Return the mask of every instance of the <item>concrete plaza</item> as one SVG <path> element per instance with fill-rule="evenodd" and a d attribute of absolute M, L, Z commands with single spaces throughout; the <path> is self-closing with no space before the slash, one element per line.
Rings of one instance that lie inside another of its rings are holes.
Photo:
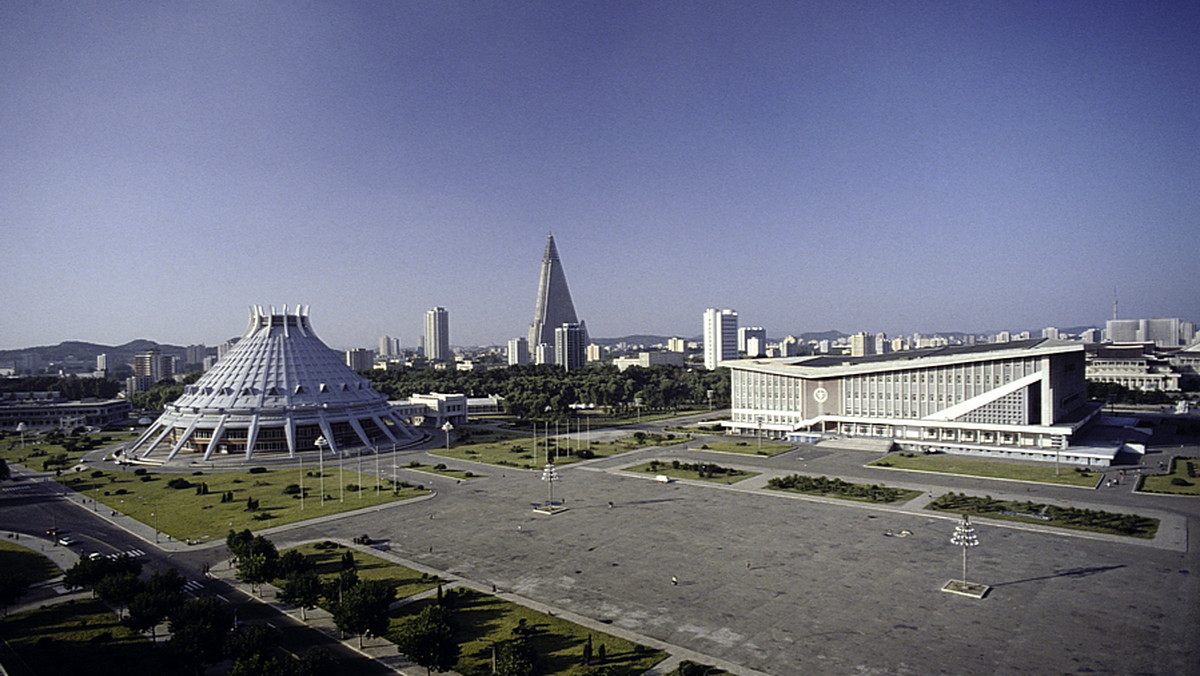
<path fill-rule="evenodd" d="M 1200 587 L 1195 549 L 1186 541 L 1200 511 L 1195 501 L 862 468 L 875 455 L 804 448 L 772 458 L 652 448 L 612 458 L 562 467 L 554 495 L 565 499 L 567 511 L 549 517 L 532 512 L 532 505 L 547 499 L 540 473 L 426 457 L 418 451 L 405 456 L 470 469 L 487 477 L 463 482 L 404 469 L 405 477 L 437 488 L 434 499 L 274 530 L 268 534 L 278 544 L 361 534 L 385 539 L 395 556 L 542 604 L 754 671 L 780 675 L 798 673 L 1200 673 Z M 994 587 L 983 601 L 942 593 L 941 585 L 961 575 L 961 550 L 950 543 L 955 519 L 921 509 L 927 495 L 899 508 L 879 508 L 835 500 L 805 499 L 758 489 L 768 476 L 800 471 L 905 485 L 936 494 L 951 490 L 1114 508 L 1164 518 L 1163 534 L 1152 542 L 981 522 L 977 526 L 981 545 L 970 552 L 970 579 Z M 619 469 L 652 458 L 704 459 L 765 473 L 742 485 L 661 484 Z"/>

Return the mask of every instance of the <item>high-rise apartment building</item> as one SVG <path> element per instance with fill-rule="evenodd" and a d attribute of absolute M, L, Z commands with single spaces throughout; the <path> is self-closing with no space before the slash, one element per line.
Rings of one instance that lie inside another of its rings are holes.
<path fill-rule="evenodd" d="M 442 307 L 436 307 L 427 311 L 425 315 L 425 326 L 424 341 L 426 358 L 432 361 L 449 361 L 454 358 L 450 348 L 448 311 Z"/>
<path fill-rule="evenodd" d="M 379 340 L 379 348 L 378 352 L 379 356 L 384 357 L 401 356 L 400 338 L 384 335 Z"/>
<path fill-rule="evenodd" d="M 583 367 L 586 362 L 586 356 L 587 336 L 586 329 L 582 324 L 574 323 L 565 323 L 554 330 L 554 348 L 555 362 L 569 372 Z"/>
<path fill-rule="evenodd" d="M 760 352 L 750 353 L 747 347 L 747 343 L 750 338 L 758 338 L 760 346 L 765 346 L 766 340 L 766 332 L 764 327 L 739 327 L 737 333 L 737 349 L 739 353 L 743 353 L 749 356 L 757 356 Z"/>
<path fill-rule="evenodd" d="M 1194 326 L 1189 322 L 1183 322 L 1178 318 L 1160 318 L 1158 319 L 1139 319 L 1109 320 L 1106 325 L 1105 335 L 1107 342 L 1115 343 L 1130 342 L 1152 342 L 1159 347 L 1177 347 L 1189 343 L 1194 335 Z"/>
<path fill-rule="evenodd" d="M 711 370 L 717 368 L 721 361 L 737 359 L 738 314 L 735 310 L 710 308 L 705 310 L 703 317 L 704 359 L 705 367 Z"/>
<path fill-rule="evenodd" d="M 163 353 L 156 348 L 134 355 L 134 376 L 150 377 L 152 383 L 156 383 L 163 379 L 173 377 L 175 357 Z"/>
<path fill-rule="evenodd" d="M 854 357 L 860 357 L 872 354 L 874 353 L 874 339 L 865 332 L 860 332 L 850 336 L 850 355 Z"/>
<path fill-rule="evenodd" d="M 583 327 L 586 334 L 586 324 L 578 319 L 558 254 L 553 236 L 548 235 L 541 268 L 534 319 L 530 326 L 528 340 L 529 349 L 534 351 L 536 363 L 553 363 L 542 361 L 540 355 L 546 351 L 538 349 L 542 345 L 546 345 L 553 349 L 556 330 L 564 324 L 578 324 Z"/>
<path fill-rule="evenodd" d="M 353 349 L 345 351 L 345 362 L 348 367 L 355 371 L 363 371 L 370 370 L 373 366 L 374 356 L 372 351 L 368 349 Z"/>
<path fill-rule="evenodd" d="M 530 359 L 529 346 L 527 338 L 522 337 L 518 337 L 509 340 L 507 354 L 509 366 L 529 364 Z"/>
<path fill-rule="evenodd" d="M 672 337 L 668 339 L 668 349 L 673 352 L 687 352 L 687 342 L 684 338 L 678 337 Z"/>
<path fill-rule="evenodd" d="M 203 360 L 207 353 L 207 347 L 203 344 L 195 344 L 186 347 L 185 356 L 185 360 L 187 364 L 202 364 Z"/>

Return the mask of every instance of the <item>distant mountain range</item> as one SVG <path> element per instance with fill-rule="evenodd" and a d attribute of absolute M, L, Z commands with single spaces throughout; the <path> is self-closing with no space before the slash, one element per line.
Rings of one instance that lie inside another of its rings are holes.
<path fill-rule="evenodd" d="M 158 343 L 145 339 L 139 339 L 117 346 L 110 346 L 81 341 L 66 341 L 54 346 L 43 346 L 6 350 L 0 350 L 0 363 L 7 362 L 23 355 L 36 354 L 39 360 L 45 362 L 64 362 L 72 360 L 94 363 L 98 355 L 105 353 L 110 354 L 110 359 L 117 364 L 131 363 L 137 353 L 156 348 L 165 353 L 176 357 L 182 363 L 186 358 L 186 347 Z"/>

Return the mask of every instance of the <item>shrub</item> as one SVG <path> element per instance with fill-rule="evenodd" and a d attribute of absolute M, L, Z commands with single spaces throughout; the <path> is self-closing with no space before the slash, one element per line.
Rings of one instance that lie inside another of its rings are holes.
<path fill-rule="evenodd" d="M 139 477 L 142 482 L 149 482 L 154 480 L 154 476 L 149 474 L 146 474 Z"/>
<path fill-rule="evenodd" d="M 264 467 L 252 467 L 247 471 L 251 474 L 257 474 L 266 473 L 268 470 Z"/>
<path fill-rule="evenodd" d="M 147 474 L 148 470 L 145 468 L 138 468 L 134 470 L 134 475 L 138 476 L 142 476 Z"/>
<path fill-rule="evenodd" d="M 443 463 L 439 463 L 434 466 L 434 470 L 442 471 L 447 469 L 447 466 Z"/>
<path fill-rule="evenodd" d="M 289 484 L 284 488 L 283 493 L 286 495 L 292 495 L 299 494 L 301 491 L 299 484 Z"/>
<path fill-rule="evenodd" d="M 123 488 L 118 488 L 120 489 L 116 489 L 113 493 L 115 495 L 123 495 L 127 494 L 127 490 Z"/>
<path fill-rule="evenodd" d="M 1175 486 L 1190 486 L 1194 484 L 1182 478 L 1178 477 L 1172 478 L 1170 483 Z"/>
<path fill-rule="evenodd" d="M 97 470 L 92 472 L 90 475 L 93 478 L 100 478 L 104 476 L 105 476 L 105 472 L 101 470 Z"/>
<path fill-rule="evenodd" d="M 173 489 L 184 489 L 192 487 L 192 484 L 186 479 L 179 477 L 170 480 L 167 485 Z"/>

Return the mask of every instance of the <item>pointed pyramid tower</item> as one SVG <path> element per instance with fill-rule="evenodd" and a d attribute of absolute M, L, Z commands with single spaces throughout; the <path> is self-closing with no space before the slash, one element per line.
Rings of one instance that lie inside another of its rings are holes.
<path fill-rule="evenodd" d="M 342 362 L 338 354 L 325 345 L 312 330 L 306 308 L 297 307 L 293 315 L 284 306 L 282 314 L 252 306 L 247 330 L 235 347 L 194 384 L 186 385 L 180 398 L 164 407 L 164 413 L 124 454 L 139 460 L 172 461 L 178 453 L 203 454 L 203 460 L 210 460 L 214 452 L 243 454 L 247 461 L 256 453 L 284 452 L 293 457 L 298 452 L 316 450 L 316 440 L 322 436 L 339 456 L 346 448 L 376 448 L 419 438 L 406 421 L 395 412 L 384 396 Z"/>
<path fill-rule="evenodd" d="M 532 352 L 540 344 L 555 345 L 555 329 L 566 323 L 575 324 L 579 323 L 554 241 L 553 235 L 548 235 L 545 251 L 542 262 L 535 315 L 529 331 L 529 348 Z"/>

